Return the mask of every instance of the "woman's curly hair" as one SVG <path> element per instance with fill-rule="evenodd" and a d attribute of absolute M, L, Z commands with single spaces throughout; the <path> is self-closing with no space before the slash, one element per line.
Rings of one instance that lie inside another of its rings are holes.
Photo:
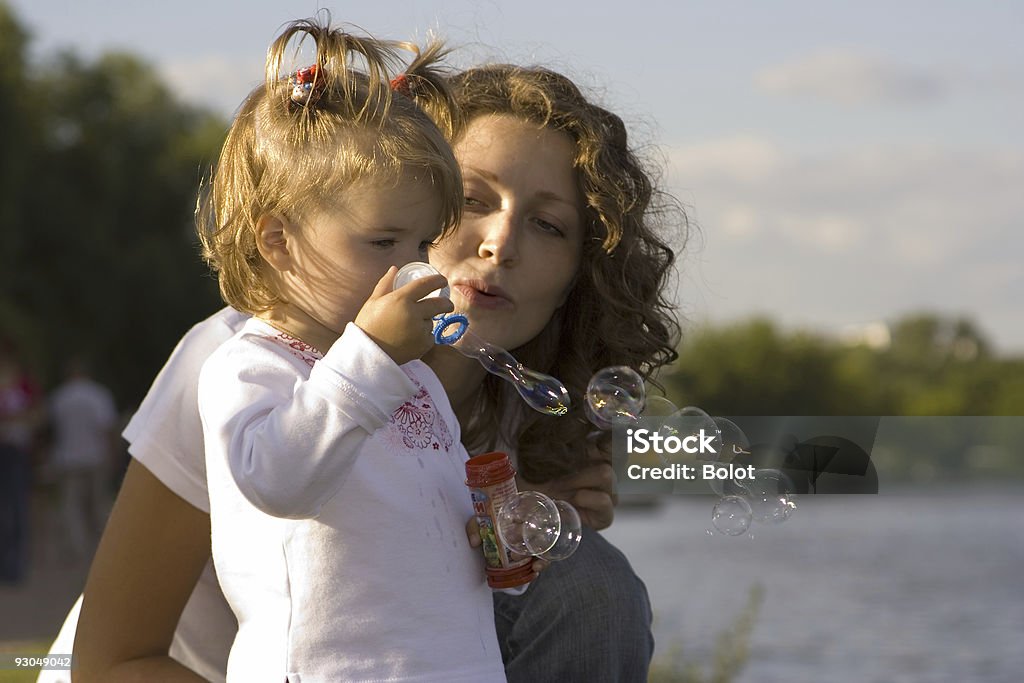
<path fill-rule="evenodd" d="M 463 430 L 465 444 L 473 451 L 515 444 L 520 472 L 527 480 L 540 483 L 578 470 L 586 464 L 585 436 L 593 429 L 584 417 L 583 402 L 588 380 L 597 369 L 613 365 L 630 365 L 649 380 L 659 367 L 674 362 L 680 327 L 665 291 L 676 255 L 660 231 L 675 230 L 671 242 L 683 245 L 689 226 L 685 212 L 673 197 L 656 189 L 650 172 L 631 147 L 622 119 L 588 100 L 568 77 L 543 68 L 492 64 L 464 71 L 449 80 L 461 115 L 454 129 L 456 142 L 472 120 L 485 115 L 509 115 L 543 127 L 567 133 L 575 145 L 574 165 L 584 203 L 585 234 L 580 268 L 566 302 L 537 337 L 512 352 L 525 366 L 556 376 L 568 387 L 573 404 L 567 417 L 547 417 L 528 409 L 508 384 L 493 376 L 487 378 L 477 410 Z"/>

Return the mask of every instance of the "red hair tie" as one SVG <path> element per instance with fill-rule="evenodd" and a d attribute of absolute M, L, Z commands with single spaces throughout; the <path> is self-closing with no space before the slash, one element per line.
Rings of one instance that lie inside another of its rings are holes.
<path fill-rule="evenodd" d="M 411 81 L 407 74 L 403 73 L 391 79 L 390 84 L 391 89 L 396 92 L 406 96 L 411 96 Z"/>
<path fill-rule="evenodd" d="M 318 78 L 318 68 L 315 64 L 304 69 L 297 70 L 294 75 L 289 76 L 288 82 L 292 87 L 290 98 L 293 103 L 303 106 L 308 106 L 315 103 L 322 93 L 326 85 L 323 78 Z"/>

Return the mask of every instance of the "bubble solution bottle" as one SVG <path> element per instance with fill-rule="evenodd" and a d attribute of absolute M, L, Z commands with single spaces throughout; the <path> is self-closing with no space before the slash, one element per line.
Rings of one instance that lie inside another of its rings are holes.
<path fill-rule="evenodd" d="M 508 550 L 502 539 L 496 522 L 498 511 L 505 503 L 515 498 L 518 492 L 515 480 L 515 472 L 507 455 L 502 452 L 492 452 L 470 458 L 466 463 L 466 483 L 471 492 L 474 511 L 478 524 L 485 560 L 488 585 L 493 588 L 509 588 L 529 583 L 532 579 L 532 556 L 516 556 Z"/>

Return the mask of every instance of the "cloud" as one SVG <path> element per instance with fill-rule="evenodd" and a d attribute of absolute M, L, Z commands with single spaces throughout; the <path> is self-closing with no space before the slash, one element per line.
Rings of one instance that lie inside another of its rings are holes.
<path fill-rule="evenodd" d="M 947 75 L 937 71 L 898 63 L 878 57 L 850 51 L 835 50 L 820 53 L 792 62 L 762 69 L 755 74 L 755 87 L 768 94 L 806 96 L 845 105 L 886 104 L 915 104 L 939 100 L 947 94 L 949 86 Z"/>
<path fill-rule="evenodd" d="M 782 234 L 786 235 L 790 240 L 812 246 L 820 252 L 834 254 L 847 252 L 852 248 L 860 246 L 865 234 L 865 226 L 853 217 L 826 212 L 806 215 L 797 213 L 781 214 L 778 219 L 778 226 Z"/>
<path fill-rule="evenodd" d="M 208 55 L 166 62 L 159 65 L 159 71 L 174 92 L 187 101 L 209 107 L 226 116 L 231 115 L 254 86 L 263 79 L 262 64 L 258 61 L 232 60 L 219 55 Z"/>
<path fill-rule="evenodd" d="M 1019 254 L 1024 253 L 1024 194 L 1019 190 L 1024 173 L 1024 151 L 971 149 L 919 144 L 878 145 L 827 152 L 798 151 L 772 141 L 744 135 L 671 150 L 672 176 L 688 195 L 703 234 L 702 253 L 684 261 L 684 287 L 680 298 L 689 309 L 704 309 L 713 317 L 734 317 L 760 310 L 787 322 L 832 328 L 891 317 L 905 311 L 925 308 L 974 314 L 1003 347 L 1024 348 L 1024 320 L 1019 315 L 1019 298 L 1024 292 L 1024 269 L 1019 266 Z"/>
<path fill-rule="evenodd" d="M 757 211 L 753 207 L 739 203 L 732 206 L 726 207 L 722 210 L 720 218 L 720 227 L 724 232 L 732 237 L 742 240 L 755 234 L 762 229 Z"/>
<path fill-rule="evenodd" d="M 773 142 L 751 135 L 739 135 L 720 138 L 688 147 L 674 158 L 673 171 L 697 168 L 704 174 L 718 174 L 737 179 L 753 180 L 761 177 L 784 162 L 783 153 Z"/>

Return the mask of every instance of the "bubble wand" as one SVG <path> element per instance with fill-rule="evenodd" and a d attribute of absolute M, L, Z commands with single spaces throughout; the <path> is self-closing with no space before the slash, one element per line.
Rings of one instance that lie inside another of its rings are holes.
<path fill-rule="evenodd" d="M 459 312 L 435 316 L 436 325 L 433 332 L 436 344 L 449 346 L 467 357 L 476 359 L 488 372 L 511 383 L 524 401 L 533 409 L 546 415 L 561 416 L 567 414 L 571 403 L 567 388 L 555 377 L 527 368 L 506 350 L 482 339 L 468 329 L 469 325 L 467 317 Z M 413 262 L 403 266 L 395 277 L 395 290 L 416 279 L 440 273 L 427 263 Z M 438 296 L 450 299 L 450 289 L 446 287 L 433 292 L 430 296 Z M 454 326 L 454 331 L 448 332 Z"/>

